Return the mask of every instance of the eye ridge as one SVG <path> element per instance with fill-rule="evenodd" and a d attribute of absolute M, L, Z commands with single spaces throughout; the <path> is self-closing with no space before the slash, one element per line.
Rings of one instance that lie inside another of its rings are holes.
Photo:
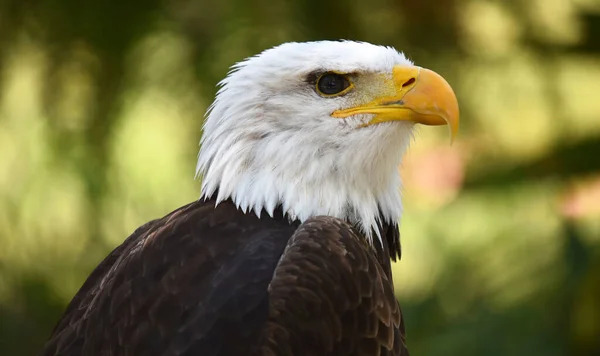
<path fill-rule="evenodd" d="M 318 93 L 322 96 L 335 96 L 346 92 L 351 85 L 350 81 L 348 79 L 345 75 L 333 72 L 326 72 L 321 75 L 317 80 L 316 85 L 316 89 Z"/>

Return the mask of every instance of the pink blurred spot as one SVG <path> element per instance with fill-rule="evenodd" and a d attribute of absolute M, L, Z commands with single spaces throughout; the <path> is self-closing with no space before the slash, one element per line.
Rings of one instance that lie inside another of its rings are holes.
<path fill-rule="evenodd" d="M 414 194 L 430 203 L 434 203 L 442 205 L 452 200 L 458 193 L 463 185 L 465 174 L 465 159 L 457 144 L 450 147 L 433 147 L 417 152 L 411 152 L 407 155 L 402 168 L 403 178 L 404 185 L 408 194 Z"/>
<path fill-rule="evenodd" d="M 560 210 L 563 216 L 574 219 L 588 217 L 600 214 L 600 175 L 591 179 L 582 180 L 574 183 L 567 190 L 567 191 L 561 199 Z"/>

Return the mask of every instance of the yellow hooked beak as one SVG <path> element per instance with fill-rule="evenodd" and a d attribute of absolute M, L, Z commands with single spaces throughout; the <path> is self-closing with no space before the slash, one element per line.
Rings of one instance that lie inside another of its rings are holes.
<path fill-rule="evenodd" d="M 411 66 L 402 66 L 398 65 L 393 68 L 392 81 L 386 83 L 386 94 L 368 103 L 352 108 L 334 111 L 331 115 L 336 118 L 344 118 L 359 114 L 374 114 L 374 118 L 364 126 L 374 125 L 378 123 L 394 121 L 411 121 L 427 125 L 449 125 L 452 141 L 457 134 L 459 123 L 459 111 L 457 99 L 452 89 L 445 79 L 433 71 L 423 68 Z"/>

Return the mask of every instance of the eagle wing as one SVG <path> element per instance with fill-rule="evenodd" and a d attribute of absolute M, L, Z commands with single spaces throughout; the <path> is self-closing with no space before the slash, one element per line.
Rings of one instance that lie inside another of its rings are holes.
<path fill-rule="evenodd" d="M 404 347 L 401 315 L 393 293 L 391 281 L 371 250 L 351 226 L 332 218 L 316 217 L 301 225 L 289 222 L 281 213 L 273 218 L 241 213 L 230 201 L 218 204 L 211 200 L 190 204 L 141 227 L 107 257 L 90 276 L 67 308 L 41 355 L 325 355 L 400 355 Z"/>
<path fill-rule="evenodd" d="M 297 226 L 290 225 L 287 219 L 260 219 L 252 214 L 242 214 L 231 202 L 224 202 L 215 207 L 215 201 L 193 203 L 139 229 L 103 261 L 90 276 L 68 307 L 40 355 L 247 355 L 257 344 L 257 340 L 268 314 L 268 285 L 272 278 L 273 272 L 289 238 Z"/>
<path fill-rule="evenodd" d="M 301 225 L 290 239 L 278 265 L 269 287 L 270 301 L 269 322 L 263 333 L 262 355 L 409 355 L 405 345 L 403 319 L 394 293 L 391 276 L 378 261 L 375 252 L 357 232 L 354 228 L 339 219 L 324 216 L 309 219 Z"/>

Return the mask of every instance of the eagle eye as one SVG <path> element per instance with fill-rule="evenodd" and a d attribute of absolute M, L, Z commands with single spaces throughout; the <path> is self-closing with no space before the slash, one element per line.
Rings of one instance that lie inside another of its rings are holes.
<path fill-rule="evenodd" d="M 326 72 L 317 79 L 316 86 L 317 93 L 323 96 L 332 96 L 341 94 L 346 92 L 349 87 L 350 89 L 351 84 L 347 77 L 344 75 L 332 72 Z"/>

